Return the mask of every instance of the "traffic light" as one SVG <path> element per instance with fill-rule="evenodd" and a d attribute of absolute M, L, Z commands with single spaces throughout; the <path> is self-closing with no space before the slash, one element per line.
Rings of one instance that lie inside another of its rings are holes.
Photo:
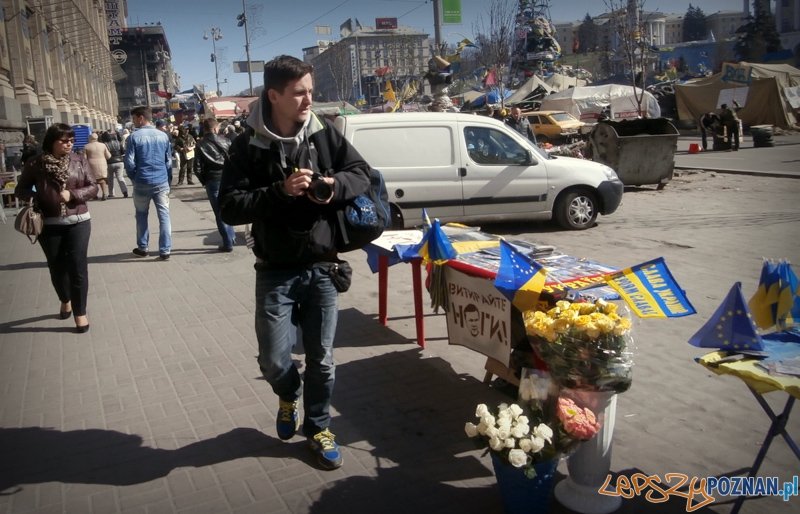
<path fill-rule="evenodd" d="M 215 62 L 215 57 L 214 53 L 211 53 L 211 59 L 210 57 L 211 62 Z"/>
<path fill-rule="evenodd" d="M 237 20 L 239 20 L 237 25 L 238 27 L 242 27 L 245 23 L 246 19 L 246 15 L 247 14 L 243 13 L 237 16 Z"/>

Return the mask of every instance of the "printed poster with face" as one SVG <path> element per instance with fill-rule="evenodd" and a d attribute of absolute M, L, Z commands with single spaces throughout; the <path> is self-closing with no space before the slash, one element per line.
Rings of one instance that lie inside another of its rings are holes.
<path fill-rule="evenodd" d="M 495 288 L 492 280 L 484 278 L 474 277 L 445 266 L 445 278 L 448 297 L 447 326 L 450 344 L 464 346 L 508 365 L 511 351 L 511 302 Z"/>

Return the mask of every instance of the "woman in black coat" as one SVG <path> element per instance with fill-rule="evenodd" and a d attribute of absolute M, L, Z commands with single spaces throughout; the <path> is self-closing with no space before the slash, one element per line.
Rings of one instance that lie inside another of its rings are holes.
<path fill-rule="evenodd" d="M 71 152 L 75 139 L 75 133 L 69 125 L 59 123 L 50 126 L 45 135 L 40 156 L 28 160 L 18 180 L 14 194 L 23 201 L 32 200 L 42 214 L 44 225 L 38 240 L 46 257 L 52 283 L 61 302 L 60 319 L 67 319 L 74 313 L 77 333 L 85 333 L 90 329 L 86 313 L 88 290 L 88 247 L 91 230 L 90 215 L 86 201 L 96 196 L 98 187 L 85 157 Z"/>

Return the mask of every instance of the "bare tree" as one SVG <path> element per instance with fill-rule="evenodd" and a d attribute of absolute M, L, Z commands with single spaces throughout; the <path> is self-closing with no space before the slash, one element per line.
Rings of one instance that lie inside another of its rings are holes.
<path fill-rule="evenodd" d="M 515 0 L 493 0 L 486 10 L 486 19 L 482 14 L 478 15 L 477 20 L 473 25 L 473 30 L 478 48 L 477 59 L 485 67 L 502 66 L 509 62 L 511 49 L 515 34 L 515 22 L 519 3 Z"/>
<path fill-rule="evenodd" d="M 642 17 L 645 0 L 603 0 L 606 7 L 609 11 L 610 25 L 616 39 L 616 46 L 615 50 L 618 57 L 624 64 L 624 72 L 630 75 L 631 84 L 634 88 L 634 98 L 637 104 L 637 109 L 641 114 L 650 50 L 649 34 L 647 32 L 647 20 Z"/>
<path fill-rule="evenodd" d="M 351 53 L 355 53 L 348 40 L 342 40 L 331 45 L 314 60 L 315 75 L 315 84 L 321 97 L 314 100 L 329 101 L 340 101 L 350 99 L 353 95 L 353 82 L 351 62 Z"/>

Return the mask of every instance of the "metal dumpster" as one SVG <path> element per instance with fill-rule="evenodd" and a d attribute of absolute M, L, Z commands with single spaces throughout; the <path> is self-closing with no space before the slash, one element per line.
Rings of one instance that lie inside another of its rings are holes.
<path fill-rule="evenodd" d="M 614 169 L 624 185 L 658 184 L 660 190 L 673 178 L 674 164 L 674 157 L 677 147 L 678 131 L 667 118 L 645 118 L 619 121 L 599 121 L 589 135 L 588 148 L 589 157 L 594 161 L 605 164 Z"/>

